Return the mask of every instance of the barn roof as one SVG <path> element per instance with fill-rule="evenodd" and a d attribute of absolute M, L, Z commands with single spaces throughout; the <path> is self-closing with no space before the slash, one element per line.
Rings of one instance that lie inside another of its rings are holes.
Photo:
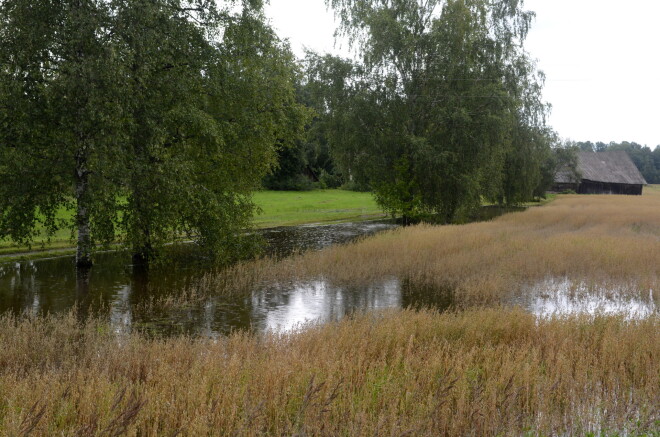
<path fill-rule="evenodd" d="M 646 185 L 647 183 L 633 162 L 625 151 L 587 152 L 580 151 L 578 154 L 578 170 L 581 175 L 581 179 L 597 182 L 636 185 Z M 563 169 L 557 173 L 556 182 L 570 182 L 570 173 Z"/>

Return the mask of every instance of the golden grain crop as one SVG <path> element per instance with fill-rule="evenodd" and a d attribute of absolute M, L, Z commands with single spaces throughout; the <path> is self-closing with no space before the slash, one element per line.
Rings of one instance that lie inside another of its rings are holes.
<path fill-rule="evenodd" d="M 298 333 L 254 335 L 239 333 L 218 340 L 185 338 L 151 339 L 136 335 L 116 336 L 97 320 L 80 325 L 74 315 L 28 319 L 7 317 L 0 318 L 0 434 L 5 435 L 251 435 L 523 435 L 582 435 L 588 432 L 649 432 L 660 428 L 660 365 L 657 360 L 660 349 L 660 317 L 629 322 L 617 317 L 573 317 L 540 321 L 519 309 L 485 309 L 454 313 L 416 312 L 407 310 L 357 316 L 334 324 L 312 327 Z"/>

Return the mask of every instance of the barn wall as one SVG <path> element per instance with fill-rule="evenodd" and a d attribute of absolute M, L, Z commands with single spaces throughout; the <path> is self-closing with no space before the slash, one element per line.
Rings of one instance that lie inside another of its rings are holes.
<path fill-rule="evenodd" d="M 635 185 L 621 184 L 607 183 L 584 180 L 580 184 L 577 192 L 580 194 L 612 194 L 635 195 L 641 195 L 643 187 L 642 185 Z"/>
<path fill-rule="evenodd" d="M 555 182 L 551 187 L 549 191 L 551 192 L 560 193 L 570 190 L 577 192 L 578 188 L 578 183 L 563 183 Z"/>

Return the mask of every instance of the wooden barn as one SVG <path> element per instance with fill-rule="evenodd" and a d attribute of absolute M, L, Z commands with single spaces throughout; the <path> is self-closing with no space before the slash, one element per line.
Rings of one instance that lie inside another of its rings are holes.
<path fill-rule="evenodd" d="M 577 174 L 567 169 L 562 169 L 556 173 L 553 189 L 559 192 L 570 189 L 580 194 L 617 194 L 642 195 L 643 186 L 648 184 L 625 151 L 607 151 L 605 152 L 578 152 Z"/>

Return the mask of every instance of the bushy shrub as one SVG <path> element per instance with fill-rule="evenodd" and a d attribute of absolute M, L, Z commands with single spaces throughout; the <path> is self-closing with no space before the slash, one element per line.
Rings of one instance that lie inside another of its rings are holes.
<path fill-rule="evenodd" d="M 371 191 L 371 187 L 366 183 L 360 182 L 358 182 L 354 180 L 350 180 L 345 183 L 341 186 L 341 189 L 351 191 L 362 192 L 366 192 Z"/>
<path fill-rule="evenodd" d="M 281 178 L 267 177 L 264 181 L 263 186 L 267 189 L 279 191 L 307 191 L 319 188 L 318 184 L 313 182 L 308 178 L 302 174 L 298 174 L 285 178 Z"/>
<path fill-rule="evenodd" d="M 340 175 L 336 174 L 332 174 L 322 169 L 320 175 L 319 179 L 320 187 L 323 188 L 335 189 L 342 186 L 343 179 Z"/>

